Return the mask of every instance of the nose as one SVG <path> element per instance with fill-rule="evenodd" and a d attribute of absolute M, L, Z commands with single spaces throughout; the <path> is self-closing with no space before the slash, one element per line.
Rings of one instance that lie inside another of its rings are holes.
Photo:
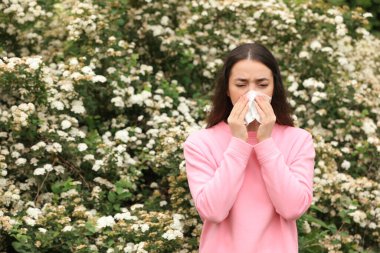
<path fill-rule="evenodd" d="M 255 84 L 251 84 L 250 83 L 248 92 L 251 91 L 258 92 L 258 89 Z"/>

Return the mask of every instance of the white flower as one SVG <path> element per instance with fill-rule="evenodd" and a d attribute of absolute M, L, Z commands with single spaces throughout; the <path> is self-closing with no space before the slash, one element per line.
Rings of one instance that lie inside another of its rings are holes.
<path fill-rule="evenodd" d="M 163 16 L 160 21 L 161 25 L 166 26 L 168 26 L 170 20 L 169 19 L 167 16 Z"/>
<path fill-rule="evenodd" d="M 150 73 L 153 71 L 153 67 L 148 65 L 142 64 L 141 64 L 140 68 L 140 72 L 143 74 L 145 74 L 145 72 Z"/>
<path fill-rule="evenodd" d="M 131 76 L 130 78 L 129 76 L 127 77 L 123 75 L 120 77 L 120 79 L 121 81 L 126 83 L 129 84 L 132 82 Z M 134 88 L 131 86 L 127 88 L 132 89 Z"/>
<path fill-rule="evenodd" d="M 65 168 L 61 165 L 56 165 L 58 166 L 54 166 L 54 170 L 56 171 L 56 174 L 63 174 L 65 172 Z"/>
<path fill-rule="evenodd" d="M 58 101 L 56 100 L 51 103 L 51 108 L 59 110 L 63 110 L 65 106 L 64 105 L 61 101 Z"/>
<path fill-rule="evenodd" d="M 111 216 L 102 216 L 104 217 L 100 217 L 97 221 L 97 226 L 96 224 L 97 229 L 100 229 L 106 227 L 112 227 L 115 223 L 115 221 L 113 217 Z"/>
<path fill-rule="evenodd" d="M 363 14 L 363 17 L 366 18 L 373 17 L 373 14 L 368 12 L 367 12 Z"/>
<path fill-rule="evenodd" d="M 341 165 L 341 167 L 347 170 L 350 168 L 351 164 L 349 161 L 345 160 L 344 160 Z"/>
<path fill-rule="evenodd" d="M 373 120 L 369 118 L 365 118 L 362 126 L 363 131 L 368 135 L 370 134 L 374 134 L 376 131 L 377 127 Z"/>
<path fill-rule="evenodd" d="M 29 217 L 36 219 L 42 214 L 41 210 L 39 208 L 35 208 L 29 207 L 26 212 Z"/>
<path fill-rule="evenodd" d="M 34 170 L 33 174 L 36 175 L 44 175 L 46 172 L 44 168 L 38 168 Z"/>
<path fill-rule="evenodd" d="M 347 65 L 348 63 L 348 61 L 346 57 L 339 57 L 338 60 L 339 63 L 343 66 Z"/>
<path fill-rule="evenodd" d="M 111 101 L 115 106 L 120 108 L 124 108 L 125 106 L 124 102 L 122 98 L 118 96 L 119 97 L 115 97 L 111 99 Z"/>
<path fill-rule="evenodd" d="M 107 68 L 106 72 L 107 70 L 107 73 L 112 74 L 115 72 L 116 72 L 116 68 L 112 67 L 108 67 L 110 68 Z"/>
<path fill-rule="evenodd" d="M 314 104 L 320 101 L 321 100 L 322 100 L 327 98 L 327 94 L 323 92 L 322 92 L 317 91 L 313 93 L 312 99 L 312 103 Z"/>
<path fill-rule="evenodd" d="M 305 51 L 301 51 L 299 54 L 299 57 L 302 58 L 309 58 L 309 53 Z"/>
<path fill-rule="evenodd" d="M 48 231 L 47 230 L 43 228 L 38 228 L 39 231 L 44 234 Z"/>
<path fill-rule="evenodd" d="M 313 78 L 309 78 L 303 81 L 303 86 L 306 88 L 322 88 L 322 90 L 325 86 L 322 82 L 318 81 Z"/>
<path fill-rule="evenodd" d="M 44 169 L 48 172 L 52 171 L 53 170 L 53 166 L 50 164 L 45 164 L 44 167 Z"/>
<path fill-rule="evenodd" d="M 159 206 L 160 204 L 160 207 L 164 206 L 168 204 L 167 201 L 163 200 L 164 201 L 160 201 Z"/>
<path fill-rule="evenodd" d="M 324 47 L 320 50 L 323 52 L 325 52 L 330 54 L 334 52 L 334 50 L 330 47 Z"/>
<path fill-rule="evenodd" d="M 97 171 L 101 168 L 101 166 L 105 165 L 104 164 L 103 160 L 96 160 L 94 166 L 93 164 L 92 170 Z"/>
<path fill-rule="evenodd" d="M 367 217 L 366 213 L 362 212 L 364 211 L 357 210 L 353 212 L 348 214 L 349 215 L 353 217 L 354 222 L 359 223 L 360 223 Z"/>
<path fill-rule="evenodd" d="M 72 105 L 72 107 L 71 111 L 75 112 L 73 113 L 82 114 L 86 112 L 86 111 L 83 105 L 83 102 L 79 100 L 74 100 L 71 105 Z"/>
<path fill-rule="evenodd" d="M 39 159 L 38 159 L 34 157 L 30 159 L 30 164 L 34 165 L 35 167 L 39 161 Z"/>
<path fill-rule="evenodd" d="M 55 142 L 55 143 L 47 145 L 46 147 L 46 151 L 49 153 L 58 153 L 62 152 L 62 148 L 61 144 Z"/>
<path fill-rule="evenodd" d="M 376 229 L 377 225 L 373 222 L 369 222 L 371 223 L 367 226 L 371 229 Z"/>
<path fill-rule="evenodd" d="M 292 92 L 296 91 L 298 88 L 298 84 L 294 78 L 295 77 L 291 76 L 289 77 L 288 78 L 289 82 L 291 82 L 291 84 L 288 88 L 289 91 Z"/>
<path fill-rule="evenodd" d="M 311 228 L 309 223 L 306 221 L 304 221 L 304 223 L 302 225 L 304 232 L 307 233 L 307 234 L 311 232 Z"/>
<path fill-rule="evenodd" d="M 135 209 L 142 208 L 145 206 L 143 204 L 135 204 L 130 207 L 130 208 L 133 212 Z"/>
<path fill-rule="evenodd" d="M 79 143 L 81 144 L 78 144 L 78 150 L 81 152 L 87 150 L 88 147 L 87 144 L 83 143 Z"/>
<path fill-rule="evenodd" d="M 106 77 L 105 77 L 101 75 L 97 75 L 92 77 L 92 82 L 98 82 L 105 83 L 107 81 Z"/>
<path fill-rule="evenodd" d="M 189 108 L 185 103 L 181 102 L 178 107 L 178 109 L 177 107 L 178 111 L 180 111 L 183 115 L 187 115 L 188 114 L 190 110 Z"/>
<path fill-rule="evenodd" d="M 7 179 L 3 178 L 0 178 L 0 186 L 1 188 L 5 187 L 5 186 L 7 183 Z"/>
<path fill-rule="evenodd" d="M 143 233 L 149 230 L 149 225 L 147 224 L 142 224 L 140 228 L 141 228 L 141 230 Z"/>
<path fill-rule="evenodd" d="M 60 86 L 62 90 L 70 92 L 74 90 L 74 87 L 71 81 L 66 80 L 61 82 L 60 81 Z"/>
<path fill-rule="evenodd" d="M 32 58 L 27 58 L 26 63 L 30 68 L 35 70 L 38 69 L 41 63 L 42 62 L 41 57 L 30 57 Z"/>
<path fill-rule="evenodd" d="M 337 24 L 336 32 L 337 36 L 343 37 L 342 36 L 346 35 L 346 34 L 348 31 L 345 25 L 346 24 L 339 24 L 338 26 Z"/>
<path fill-rule="evenodd" d="M 128 243 L 127 244 L 127 245 L 124 249 L 124 253 L 130 253 L 134 252 L 134 247 L 136 245 L 130 242 Z"/>
<path fill-rule="evenodd" d="M 29 110 L 29 106 L 25 103 L 23 103 L 19 105 L 18 108 L 23 111 L 27 112 Z"/>
<path fill-rule="evenodd" d="M 122 220 L 120 219 L 129 220 L 137 220 L 139 219 L 135 216 L 132 216 L 129 211 L 126 211 L 126 212 L 115 214 L 114 217 L 116 220 Z"/>
<path fill-rule="evenodd" d="M 115 133 L 115 139 L 118 140 L 123 141 L 121 142 L 127 143 L 129 140 L 129 135 L 128 131 L 124 129 L 125 130 L 120 130 Z"/>
<path fill-rule="evenodd" d="M 340 24 L 343 23 L 343 17 L 339 15 L 335 17 L 335 20 L 336 24 Z"/>
<path fill-rule="evenodd" d="M 163 27 L 160 25 L 148 25 L 148 29 L 152 31 L 153 31 L 153 36 L 157 36 L 163 34 L 165 31 L 164 27 Z"/>
<path fill-rule="evenodd" d="M 264 11 L 265 10 L 259 10 L 255 12 L 253 16 L 255 20 L 256 19 L 259 19 L 261 15 Z"/>
<path fill-rule="evenodd" d="M 182 232 L 181 232 L 177 230 L 175 230 L 169 229 L 169 230 L 165 232 L 162 236 L 164 238 L 168 240 L 175 240 L 177 237 L 182 238 L 183 238 L 183 236 Z"/>
<path fill-rule="evenodd" d="M 69 61 L 69 65 L 74 66 L 78 65 L 79 63 L 77 59 L 75 58 L 71 58 Z"/>
<path fill-rule="evenodd" d="M 87 66 L 84 66 L 81 70 L 84 74 L 89 75 L 93 75 L 94 73 L 91 67 Z"/>
<path fill-rule="evenodd" d="M 158 184 L 156 182 L 152 182 L 150 185 L 151 188 L 158 188 Z"/>
<path fill-rule="evenodd" d="M 72 124 L 69 120 L 63 120 L 61 123 L 61 128 L 64 130 L 69 128 L 73 125 Z"/>
<path fill-rule="evenodd" d="M 84 156 L 83 159 L 85 161 L 91 161 L 95 160 L 95 159 L 94 155 L 90 154 L 88 154 Z"/>
<path fill-rule="evenodd" d="M 66 225 L 62 230 L 62 232 L 67 232 L 72 231 L 73 227 L 68 225 Z"/>
<path fill-rule="evenodd" d="M 313 50 L 318 50 L 322 48 L 322 47 L 321 43 L 317 40 L 315 40 L 310 44 L 310 48 Z"/>
<path fill-rule="evenodd" d="M 24 165 L 25 164 L 27 160 L 24 158 L 19 158 L 15 161 L 16 165 L 21 166 L 19 165 Z"/>
<path fill-rule="evenodd" d="M 32 226 L 34 226 L 36 223 L 37 222 L 33 219 L 29 217 L 25 216 L 24 215 L 23 219 L 27 225 Z"/>
<path fill-rule="evenodd" d="M 173 214 L 173 222 L 170 227 L 176 230 L 177 230 L 181 231 L 183 227 L 183 225 L 180 220 L 181 219 L 183 219 L 183 215 L 179 214 Z"/>

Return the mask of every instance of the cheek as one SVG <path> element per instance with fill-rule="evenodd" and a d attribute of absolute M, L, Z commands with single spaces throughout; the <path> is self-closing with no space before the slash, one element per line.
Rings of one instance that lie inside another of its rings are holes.
<path fill-rule="evenodd" d="M 244 92 L 237 92 L 233 94 L 232 93 L 231 100 L 233 105 L 235 105 L 235 104 L 239 99 L 239 98 L 245 94 Z"/>
<path fill-rule="evenodd" d="M 274 86 L 273 85 L 268 89 L 266 90 L 265 94 L 272 97 L 273 96 Z"/>

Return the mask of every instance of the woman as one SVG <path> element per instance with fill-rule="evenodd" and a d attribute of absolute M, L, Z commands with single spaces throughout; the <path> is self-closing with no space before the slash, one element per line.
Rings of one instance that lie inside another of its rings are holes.
<path fill-rule="evenodd" d="M 212 109 L 207 119 L 207 127 L 192 133 L 184 142 L 184 154 L 186 162 L 186 169 L 189 186 L 196 208 L 203 222 L 203 226 L 200 242 L 200 253 L 298 253 L 298 244 L 296 220 L 311 206 L 315 152 L 311 134 L 300 128 L 294 127 L 278 65 L 273 55 L 263 46 L 257 43 L 239 45 L 228 54 L 216 85 Z M 254 105 L 260 116 L 260 123 L 256 120 L 246 125 L 245 120 L 249 106 L 247 94 L 250 90 L 262 94 L 255 97 Z"/>

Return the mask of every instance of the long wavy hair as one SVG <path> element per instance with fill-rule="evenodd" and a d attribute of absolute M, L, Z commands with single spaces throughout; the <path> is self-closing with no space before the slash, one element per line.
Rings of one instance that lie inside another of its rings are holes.
<path fill-rule="evenodd" d="M 229 85 L 228 82 L 232 68 L 238 61 L 248 59 L 260 62 L 269 68 L 272 73 L 274 81 L 274 88 L 271 102 L 276 118 L 276 123 L 283 125 L 294 126 L 293 120 L 291 116 L 291 109 L 289 104 L 287 101 L 287 95 L 282 80 L 278 64 L 272 53 L 265 47 L 259 43 L 255 42 L 256 43 L 248 43 L 240 45 L 228 53 L 224 61 L 223 66 L 218 75 L 212 99 L 212 108 L 206 119 L 206 128 L 209 128 L 217 124 L 223 120 L 224 122 L 228 123 L 227 120 L 233 107 L 232 101 L 231 100 L 227 93 Z"/>

